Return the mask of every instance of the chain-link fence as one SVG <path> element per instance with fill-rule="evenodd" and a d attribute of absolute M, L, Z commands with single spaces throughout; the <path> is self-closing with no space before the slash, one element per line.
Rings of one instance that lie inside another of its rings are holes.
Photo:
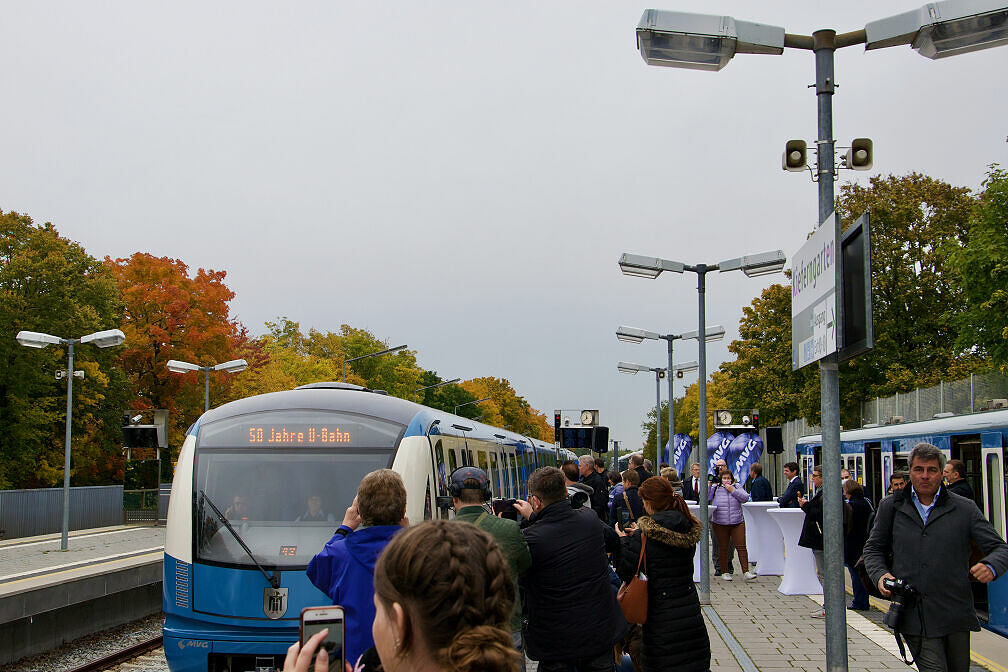
<path fill-rule="evenodd" d="M 973 374 L 969 378 L 948 382 L 942 382 L 930 388 L 921 388 L 905 393 L 898 393 L 892 396 L 862 402 L 862 424 L 884 424 L 898 418 L 905 422 L 929 419 L 940 413 L 964 414 L 1008 406 L 1008 376 L 996 371 L 982 374 Z"/>

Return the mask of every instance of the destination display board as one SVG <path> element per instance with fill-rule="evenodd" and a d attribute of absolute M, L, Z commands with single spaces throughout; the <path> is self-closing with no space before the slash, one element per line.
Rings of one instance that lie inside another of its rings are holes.
<path fill-rule="evenodd" d="M 794 371 L 837 352 L 837 317 L 836 268 L 837 253 L 836 224 L 837 214 L 835 210 L 792 257 L 792 366 Z"/>

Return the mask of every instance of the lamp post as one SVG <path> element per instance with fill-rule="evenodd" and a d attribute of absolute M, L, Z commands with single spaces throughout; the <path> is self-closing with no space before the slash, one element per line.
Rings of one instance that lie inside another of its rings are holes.
<path fill-rule="evenodd" d="M 652 257 L 624 253 L 619 260 L 620 269 L 626 275 L 654 279 L 664 271 L 680 273 L 689 271 L 697 274 L 699 314 L 697 338 L 699 342 L 699 403 L 698 434 L 699 462 L 705 465 L 707 461 L 706 367 L 706 341 L 705 293 L 706 273 L 716 270 L 723 272 L 741 269 L 749 278 L 778 272 L 783 269 L 786 259 L 781 250 L 726 260 L 716 264 L 687 265 L 681 262 Z M 701 563 L 699 596 L 701 604 L 710 604 L 709 543 L 709 518 L 706 498 L 700 497 L 700 519 L 705 531 L 701 541 Z"/>
<path fill-rule="evenodd" d="M 648 367 L 643 365 L 620 361 L 617 366 L 618 370 L 622 373 L 633 375 L 641 371 L 651 371 L 655 373 L 656 389 L 656 463 L 660 463 L 662 450 L 661 439 L 660 394 L 660 380 L 668 373 L 670 396 L 670 415 L 673 410 L 671 403 L 672 397 L 672 385 L 671 381 L 675 376 L 675 372 L 687 372 L 696 370 L 698 366 L 697 361 L 689 362 L 673 366 L 670 360 L 668 369 L 659 367 Z M 670 441 L 674 435 L 670 433 L 669 437 Z"/>
<path fill-rule="evenodd" d="M 490 400 L 489 396 L 488 398 L 484 398 L 477 400 L 467 402 L 454 406 L 453 414 L 457 415 L 457 412 L 459 408 L 470 405 L 477 404 Z"/>
<path fill-rule="evenodd" d="M 57 337 L 46 333 L 27 331 L 20 331 L 15 338 L 22 346 L 40 349 L 52 344 L 66 344 L 68 352 L 68 365 L 66 373 L 67 387 L 67 395 L 65 436 L 63 503 L 63 515 L 61 539 L 61 550 L 66 551 L 68 547 L 70 478 L 71 434 L 72 406 L 74 370 L 74 344 L 79 343 L 91 343 L 101 348 L 114 347 L 122 344 L 126 337 L 120 329 L 113 329 L 88 334 L 78 339 Z"/>
<path fill-rule="evenodd" d="M 351 362 L 353 362 L 367 358 L 393 353 L 407 348 L 408 346 L 405 344 L 402 345 L 376 352 L 371 353 L 348 359 L 344 359 L 342 370 L 342 382 L 346 382 L 346 365 Z"/>
<path fill-rule="evenodd" d="M 817 165 L 812 177 L 818 184 L 818 222 L 827 221 L 834 208 L 835 163 L 831 99 L 835 89 L 834 61 L 835 49 L 861 44 L 868 50 L 909 44 L 923 56 L 936 59 L 1008 44 L 1008 9 L 1003 0 L 946 0 L 866 24 L 863 29 L 840 34 L 831 29 L 817 31 L 810 36 L 786 34 L 784 28 L 739 21 L 732 18 L 646 9 L 637 29 L 638 45 L 646 64 L 720 71 L 736 53 L 782 54 L 785 48 L 812 50 L 815 56 L 818 135 L 817 142 Z M 824 557 L 825 565 L 824 608 L 833 617 L 827 619 L 826 661 L 829 672 L 847 670 L 846 619 L 844 604 L 842 553 L 842 497 L 839 488 L 824 488 Z M 822 463 L 824 483 L 839 484 L 840 458 L 839 392 L 837 359 L 834 355 L 820 360 L 822 424 Z M 872 164 L 870 141 L 848 151 L 843 167 L 868 170 Z M 805 170 L 804 143 L 787 143 L 783 168 L 801 171 Z M 833 218 L 835 240 L 840 240 L 839 219 Z M 841 271 L 835 257 L 836 283 L 842 283 Z"/>
<path fill-rule="evenodd" d="M 175 360 L 169 360 L 166 365 L 169 370 L 176 373 L 186 373 L 190 371 L 198 371 L 200 370 L 205 372 L 205 412 L 209 410 L 209 376 L 211 371 L 223 371 L 227 373 L 236 373 L 247 369 L 247 362 L 243 359 L 237 359 L 214 365 L 202 366 L 185 361 Z"/>
<path fill-rule="evenodd" d="M 698 339 L 699 335 L 698 331 L 685 332 L 680 334 L 662 334 L 632 327 L 620 326 L 617 330 L 616 335 L 619 341 L 640 344 L 644 339 L 659 340 L 666 340 L 668 353 L 668 370 L 673 370 L 673 341 L 679 339 Z M 670 442 L 674 440 L 675 433 L 674 414 L 674 397 L 673 384 L 674 376 L 668 375 L 668 392 L 670 409 L 668 424 L 668 438 Z M 706 342 L 723 339 L 725 331 L 723 326 L 706 326 Z"/>
<path fill-rule="evenodd" d="M 414 390 L 414 402 L 417 403 L 417 396 L 418 392 L 437 388 L 451 384 L 459 382 L 461 378 L 458 378 L 442 382 L 427 386 Z"/>

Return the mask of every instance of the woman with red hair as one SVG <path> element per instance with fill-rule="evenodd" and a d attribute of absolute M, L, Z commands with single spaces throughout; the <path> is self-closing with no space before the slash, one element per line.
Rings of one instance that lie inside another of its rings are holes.
<path fill-rule="evenodd" d="M 710 642 L 703 619 L 693 576 L 693 560 L 697 544 L 703 534 L 702 525 L 691 513 L 683 498 L 675 492 L 670 482 L 662 478 L 650 478 L 640 486 L 638 493 L 642 500 L 646 515 L 637 520 L 637 529 L 623 539 L 624 546 L 617 572 L 623 581 L 629 583 L 637 569 L 643 543 L 646 567 L 641 569 L 648 577 L 648 611 L 642 634 L 641 661 L 643 671 L 707 672 L 710 667 Z"/>

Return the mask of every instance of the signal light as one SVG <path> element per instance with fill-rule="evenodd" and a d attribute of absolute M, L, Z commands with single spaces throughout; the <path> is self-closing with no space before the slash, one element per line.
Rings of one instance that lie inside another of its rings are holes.
<path fill-rule="evenodd" d="M 561 415 L 558 411 L 554 416 L 555 442 L 559 442 L 561 439 Z"/>
<path fill-rule="evenodd" d="M 754 412 L 752 415 L 752 425 L 754 429 L 758 430 L 759 428 L 759 417 L 758 413 Z"/>
<path fill-rule="evenodd" d="M 785 150 L 782 157 L 782 169 L 791 172 L 800 172 L 805 170 L 807 166 L 807 146 L 805 140 L 788 140 L 786 144 Z"/>
<path fill-rule="evenodd" d="M 852 145 L 845 155 L 845 163 L 847 168 L 855 170 L 869 170 L 873 165 L 873 140 L 866 138 L 857 138 L 852 141 Z"/>

